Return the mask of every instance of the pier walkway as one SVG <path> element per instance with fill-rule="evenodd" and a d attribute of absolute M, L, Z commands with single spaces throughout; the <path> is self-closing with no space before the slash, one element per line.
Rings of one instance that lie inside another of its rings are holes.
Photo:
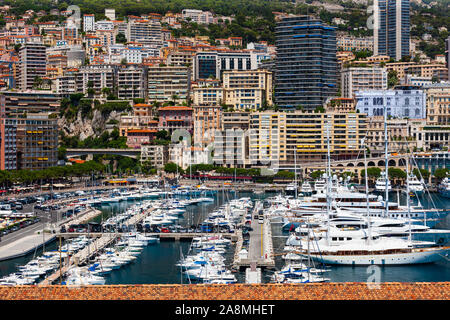
<path fill-rule="evenodd" d="M 249 244 L 248 254 L 246 258 L 238 254 L 242 248 L 243 237 L 242 234 L 242 230 L 239 230 L 240 234 L 238 239 L 238 243 L 236 247 L 236 251 L 234 263 L 234 268 L 238 269 L 246 267 L 255 266 L 267 268 L 271 268 L 275 267 L 270 222 L 268 218 L 264 218 L 264 223 L 259 223 L 259 219 L 254 218 L 262 208 L 262 202 L 257 201 L 253 210 L 251 227 L 253 230 L 249 232 L 250 237 Z"/>
<path fill-rule="evenodd" d="M 71 266 L 75 265 L 79 265 L 87 262 L 89 258 L 95 254 L 100 250 L 106 247 L 112 243 L 116 238 L 116 234 L 110 233 L 112 234 L 103 234 L 97 239 L 88 246 L 84 248 L 71 257 L 67 263 L 59 268 L 40 283 L 39 285 L 47 285 L 51 284 L 61 276 L 61 274 L 63 275 L 69 270 Z"/>

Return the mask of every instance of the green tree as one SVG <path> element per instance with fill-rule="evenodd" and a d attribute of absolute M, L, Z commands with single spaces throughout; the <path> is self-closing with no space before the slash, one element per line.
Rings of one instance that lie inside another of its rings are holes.
<path fill-rule="evenodd" d="M 310 177 L 315 180 L 316 180 L 322 177 L 325 172 L 320 170 L 317 170 L 310 173 Z"/>
<path fill-rule="evenodd" d="M 439 168 L 435 170 L 433 174 L 436 179 L 440 181 L 441 180 L 445 178 L 446 176 L 450 174 L 450 170 L 446 168 Z"/>
<path fill-rule="evenodd" d="M 431 176 L 429 175 L 431 175 L 429 171 L 425 169 L 420 169 L 417 168 L 413 169 L 413 174 L 419 179 L 421 179 L 421 175 L 425 181 L 426 180 Z"/>
<path fill-rule="evenodd" d="M 164 171 L 167 173 L 176 173 L 178 168 L 178 172 L 181 173 L 183 172 L 183 169 L 176 164 L 172 162 L 167 162 L 164 167 Z"/>
<path fill-rule="evenodd" d="M 392 88 L 393 87 L 399 83 L 398 74 L 397 76 L 397 71 L 393 70 L 390 70 L 388 74 L 388 88 Z"/>

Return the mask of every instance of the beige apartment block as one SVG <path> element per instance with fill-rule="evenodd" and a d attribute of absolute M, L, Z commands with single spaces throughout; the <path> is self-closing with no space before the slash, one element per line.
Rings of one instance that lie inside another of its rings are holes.
<path fill-rule="evenodd" d="M 425 90 L 426 96 L 427 120 L 427 123 L 431 125 L 450 125 L 450 83 L 442 84 L 433 84 L 422 87 Z"/>
<path fill-rule="evenodd" d="M 224 104 L 231 106 L 236 110 L 247 111 L 255 111 L 262 108 L 266 103 L 269 107 L 273 104 L 272 95 L 272 72 L 265 70 L 249 70 L 245 71 L 223 71 Z"/>
<path fill-rule="evenodd" d="M 331 157 L 335 160 L 354 159 L 361 150 L 360 142 L 367 132 L 366 121 L 366 115 L 357 113 L 335 113 L 331 112 L 320 113 L 296 111 L 287 113 L 281 112 L 255 112 L 250 115 L 250 160 L 253 166 L 279 167 L 285 169 L 293 169 L 295 161 L 298 163 L 327 161 L 327 142 L 329 137 Z M 329 135 L 327 136 L 327 124 L 331 124 L 329 128 Z"/>

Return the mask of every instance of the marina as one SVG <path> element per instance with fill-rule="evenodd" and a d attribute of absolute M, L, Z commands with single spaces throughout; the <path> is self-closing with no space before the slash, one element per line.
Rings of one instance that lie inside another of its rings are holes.
<path fill-rule="evenodd" d="M 200 224 L 211 221 L 223 221 L 227 208 L 227 204 L 236 204 L 239 199 L 249 199 L 253 202 L 250 207 L 236 216 L 236 224 L 233 232 L 215 232 L 209 229 L 197 230 L 200 232 L 145 232 L 141 233 L 146 237 L 159 239 L 156 243 L 142 248 L 136 258 L 119 269 L 101 275 L 107 284 L 183 283 L 195 282 L 199 275 L 191 271 L 186 275 L 186 270 L 177 266 L 183 258 L 195 253 L 194 244 L 201 240 L 205 242 L 203 253 L 209 249 L 214 252 L 212 244 L 215 239 L 227 239 L 231 242 L 225 247 L 218 246 L 216 255 L 220 254 L 222 258 L 218 260 L 228 270 L 225 274 L 235 276 L 231 278 L 202 280 L 216 283 L 229 282 L 244 283 L 251 268 L 260 270 L 262 283 L 281 279 L 279 275 L 292 274 L 298 279 L 299 272 L 307 270 L 323 271 L 319 265 L 309 267 L 294 259 L 286 265 L 286 242 L 293 233 L 282 229 L 285 223 L 273 214 L 274 209 L 280 210 L 280 196 L 273 197 L 268 194 L 225 193 L 218 190 L 212 201 L 187 205 L 184 212 L 178 214 L 178 224 L 186 228 L 193 224 Z M 55 233 L 53 243 L 47 246 L 46 252 L 58 252 L 60 237 L 62 244 L 84 236 L 94 241 L 67 260 L 71 263 L 60 268 L 58 256 L 53 261 L 54 269 L 39 284 L 59 283 L 61 274 L 67 274 L 71 267 L 84 268 L 79 270 L 88 270 L 90 264 L 95 266 L 96 261 L 87 258 L 101 255 L 107 247 L 126 238 L 127 234 L 137 230 L 131 229 L 126 232 L 73 232 Z M 158 200 L 133 200 L 104 204 L 94 207 L 99 213 L 93 217 L 93 221 L 106 222 L 113 217 L 144 204 L 156 203 L 159 205 L 150 207 L 144 213 L 134 209 L 135 213 L 123 221 L 124 225 L 140 225 L 154 210 L 162 210 L 156 206 L 162 206 L 164 198 Z M 447 259 L 431 264 L 411 266 L 382 267 L 382 275 L 388 282 L 396 274 L 404 281 L 413 281 L 408 275 L 429 281 L 447 281 L 450 277 Z M 363 281 L 367 276 L 365 267 L 327 266 L 325 275 L 313 274 L 313 281 Z M 428 202 L 420 195 L 421 202 L 424 207 L 437 202 L 441 208 L 450 208 L 448 200 L 434 193 L 433 201 Z M 29 263 L 36 254 L 29 253 L 29 258 L 18 258 L 0 263 L 1 276 L 7 277 L 8 273 L 2 271 L 16 268 L 3 268 L 4 264 L 15 264 L 19 261 Z M 444 230 L 449 230 L 448 215 L 437 225 Z M 406 201 L 404 196 L 397 200 L 397 192 L 390 192 L 390 201 Z M 270 209 L 269 203 L 275 199 L 275 207 Z M 245 259 L 242 249 L 248 250 Z M 63 257 L 60 264 L 68 261 Z M 167 203 L 171 202 L 173 198 L 167 198 Z M 415 203 L 420 198 L 412 198 Z M 181 201 L 183 196 L 177 196 Z M 262 217 L 260 224 L 260 212 Z"/>

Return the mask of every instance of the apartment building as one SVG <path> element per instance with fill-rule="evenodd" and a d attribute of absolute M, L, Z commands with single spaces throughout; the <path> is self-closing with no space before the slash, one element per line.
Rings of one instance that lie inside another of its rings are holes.
<path fill-rule="evenodd" d="M 338 67 L 336 53 L 336 37 L 335 28 L 323 24 L 320 20 L 305 16 L 290 16 L 279 20 L 275 29 L 277 52 L 275 72 L 275 103 L 283 109 L 294 109 L 300 105 L 308 110 L 313 110 L 324 103 L 328 97 L 336 96 L 338 81 Z"/>
<path fill-rule="evenodd" d="M 257 69 L 257 57 L 255 53 L 243 51 L 204 51 L 202 52 L 197 52 L 194 58 L 194 80 L 211 78 L 222 79 L 222 71 L 234 71 L 253 70 Z"/>
<path fill-rule="evenodd" d="M 353 67 L 342 70 L 341 75 L 341 88 L 342 96 L 348 98 L 353 98 L 355 91 L 374 90 L 387 90 L 387 72 L 385 68 L 374 67 L 370 68 Z"/>
<path fill-rule="evenodd" d="M 345 113 L 354 112 L 357 110 L 355 109 L 356 103 L 354 98 L 337 97 L 339 98 L 330 98 L 327 102 L 325 106 L 327 111 L 341 113 Z"/>
<path fill-rule="evenodd" d="M 224 103 L 229 106 L 233 106 L 234 110 L 257 110 L 265 105 L 270 106 L 273 104 L 272 97 L 272 72 L 265 70 L 253 70 L 249 71 L 224 71 L 223 73 Z"/>
<path fill-rule="evenodd" d="M 357 37 L 339 34 L 338 34 L 336 39 L 337 41 L 337 46 L 338 50 L 347 51 L 362 51 L 364 50 L 373 52 L 374 47 L 373 46 L 373 37 Z"/>
<path fill-rule="evenodd" d="M 12 119 L 1 116 L 0 119 L 0 170 L 17 170 L 17 144 L 16 140 L 17 132 L 17 123 L 16 119 Z M 0 103 L 5 104 L 1 102 L 4 97 L 0 96 Z"/>
<path fill-rule="evenodd" d="M 146 45 L 154 45 L 160 47 L 162 46 L 162 37 L 161 24 L 159 20 L 153 19 L 148 20 L 130 20 L 127 25 L 126 36 L 128 42 L 137 42 Z"/>
<path fill-rule="evenodd" d="M 156 138 L 156 134 L 158 131 L 157 129 L 143 128 L 134 129 L 128 128 L 126 138 L 127 136 L 127 144 L 128 148 L 134 148 L 132 149 L 141 148 L 141 146 L 145 144 L 149 144 L 150 142 Z"/>
<path fill-rule="evenodd" d="M 204 146 L 214 142 L 216 130 L 221 130 L 222 123 L 221 118 L 221 106 L 193 106 L 194 130 L 194 138 L 193 140 L 196 145 Z"/>
<path fill-rule="evenodd" d="M 119 126 L 119 136 L 128 136 L 128 130 L 151 129 L 158 130 L 159 120 L 154 120 L 153 116 L 134 115 L 121 116 Z"/>
<path fill-rule="evenodd" d="M 34 89 L 35 83 L 36 78 L 45 78 L 47 70 L 46 48 L 43 44 L 37 43 L 26 43 L 20 48 L 19 55 L 19 59 L 17 73 L 17 77 L 16 86 L 20 91 L 30 90 Z"/>
<path fill-rule="evenodd" d="M 141 145 L 141 163 L 149 162 L 151 166 L 161 170 L 169 160 L 169 147 L 165 145 Z"/>
<path fill-rule="evenodd" d="M 95 15 L 93 14 L 84 14 L 83 17 L 83 30 L 84 32 L 88 32 L 95 31 Z"/>
<path fill-rule="evenodd" d="M 17 118 L 15 119 L 17 131 L 16 132 L 16 141 L 17 169 L 34 170 L 39 170 L 58 165 L 57 164 L 58 136 L 59 135 L 57 119 L 49 119 L 47 114 L 27 114 L 26 118 Z"/>
<path fill-rule="evenodd" d="M 374 17 L 374 55 L 387 55 L 396 60 L 400 60 L 401 58 L 410 54 L 410 0 L 375 0 L 373 4 L 374 10 L 373 19 Z"/>
<path fill-rule="evenodd" d="M 62 95 L 48 91 L 43 91 L 29 91 L 25 92 L 15 91 L 0 91 L 0 108 L 5 116 L 12 118 L 22 116 L 25 114 L 38 113 L 58 113 L 62 96 Z"/>
<path fill-rule="evenodd" d="M 144 68 L 136 65 L 130 65 L 124 66 L 122 65 L 117 68 L 117 95 L 119 99 L 124 100 L 131 100 L 137 98 L 145 98 L 146 92 L 146 74 Z"/>
<path fill-rule="evenodd" d="M 450 125 L 450 83 L 439 83 L 422 86 L 426 95 L 427 120 L 427 124 L 431 125 L 442 126 L 446 126 Z"/>
<path fill-rule="evenodd" d="M 56 93 L 63 95 L 75 93 L 77 92 L 76 76 L 75 73 L 79 70 L 75 69 L 68 69 L 63 75 L 58 77 L 55 79 L 55 83 Z"/>
<path fill-rule="evenodd" d="M 329 140 L 332 160 L 351 159 L 357 156 L 360 151 L 360 140 L 366 135 L 366 115 L 355 113 L 321 113 L 294 111 L 285 113 L 266 111 L 267 112 L 255 112 L 250 115 L 250 137 L 249 141 L 250 159 L 253 166 L 293 170 L 295 161 L 299 164 L 303 162 L 322 162 L 326 161 Z M 329 130 L 325 130 L 329 124 Z"/>
<path fill-rule="evenodd" d="M 168 54 L 167 59 L 167 64 L 170 66 L 184 66 L 182 67 L 188 66 L 192 68 L 193 68 L 193 59 L 195 55 L 195 50 L 180 50 L 176 51 L 173 51 Z"/>
<path fill-rule="evenodd" d="M 76 74 L 77 91 L 86 94 L 90 87 L 94 89 L 96 93 L 96 95 L 100 95 L 103 88 L 108 88 L 112 89 L 115 87 L 116 77 L 116 66 L 110 65 L 89 65 L 78 68 L 79 70 Z"/>
<path fill-rule="evenodd" d="M 184 106 L 169 106 L 165 107 L 158 108 L 159 120 L 159 128 L 169 131 L 171 133 L 175 130 L 180 129 L 189 131 L 191 134 L 193 131 L 193 108 Z"/>
<path fill-rule="evenodd" d="M 444 64 L 422 64 L 418 65 L 412 65 L 405 68 L 405 73 L 408 74 L 413 74 L 422 77 L 428 77 L 432 78 L 436 73 L 442 72 L 446 73 L 447 69 Z"/>
<path fill-rule="evenodd" d="M 213 23 L 214 19 L 213 15 L 212 13 L 208 11 L 204 11 L 193 9 L 183 9 L 182 12 L 182 18 L 185 20 L 195 22 L 199 24 L 208 24 Z"/>
<path fill-rule="evenodd" d="M 197 87 L 197 86 L 192 88 L 193 98 L 193 104 L 200 106 L 206 106 L 213 105 L 215 106 L 224 103 L 224 89 L 221 87 Z"/>
<path fill-rule="evenodd" d="M 188 67 L 174 66 L 153 66 L 148 68 L 148 97 L 149 101 L 155 101 L 159 102 L 174 101 L 175 98 L 176 103 L 180 103 L 188 99 L 190 90 L 191 76 L 190 70 Z"/>
<path fill-rule="evenodd" d="M 388 72 L 393 71 L 395 71 L 397 74 L 398 79 L 404 79 L 406 74 L 406 69 L 412 66 L 414 66 L 418 64 L 414 62 L 392 62 L 390 63 L 386 63 L 385 67 Z"/>
<path fill-rule="evenodd" d="M 230 112 L 226 111 L 222 113 L 222 125 L 221 132 L 215 136 L 214 145 L 214 155 L 213 159 L 214 163 L 228 167 L 239 168 L 246 168 L 250 167 L 249 152 L 249 134 L 250 112 L 238 111 Z"/>

